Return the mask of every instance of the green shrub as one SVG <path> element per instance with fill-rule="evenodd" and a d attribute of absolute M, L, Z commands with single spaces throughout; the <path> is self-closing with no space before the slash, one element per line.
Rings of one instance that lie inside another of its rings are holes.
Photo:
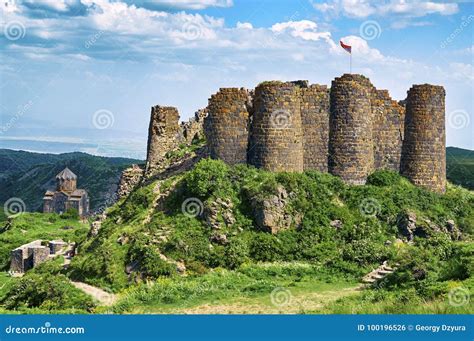
<path fill-rule="evenodd" d="M 64 275 L 58 275 L 54 276 L 47 274 L 28 273 L 16 283 L 10 290 L 2 302 L 6 309 L 37 308 L 50 311 L 55 310 L 76 309 L 91 312 L 95 305 L 91 297 L 85 294 L 80 290 L 75 288 Z"/>
<path fill-rule="evenodd" d="M 233 238 L 225 249 L 225 264 L 227 268 L 234 269 L 238 267 L 249 259 L 249 249 L 247 243 L 241 239 Z"/>
<path fill-rule="evenodd" d="M 203 159 L 190 172 L 186 174 L 185 181 L 188 190 L 190 194 L 201 198 L 206 198 L 208 197 L 217 191 L 223 191 L 230 188 L 230 184 L 228 179 L 229 167 L 221 160 Z"/>
<path fill-rule="evenodd" d="M 283 248 L 282 244 L 278 238 L 270 234 L 264 233 L 259 233 L 255 235 L 250 244 L 250 255 L 254 260 L 259 261 L 271 262 L 280 259 L 280 257 L 283 252 Z"/>
<path fill-rule="evenodd" d="M 141 277 L 154 279 L 163 276 L 169 276 L 176 273 L 176 266 L 162 259 L 156 245 L 155 245 L 144 235 L 140 235 L 135 238 L 129 250 L 128 257 L 128 264 L 134 264 L 139 270 Z"/>
<path fill-rule="evenodd" d="M 379 186 L 379 187 L 386 186 L 392 186 L 397 184 L 400 180 L 401 176 L 397 173 L 392 171 L 384 170 L 378 170 L 368 176 L 366 184 L 370 185 Z"/>
<path fill-rule="evenodd" d="M 79 219 L 79 217 L 78 210 L 74 208 L 69 208 L 68 210 L 59 216 L 63 219 L 71 220 L 75 220 Z M 54 220 L 50 222 L 54 222 L 56 220 Z"/>

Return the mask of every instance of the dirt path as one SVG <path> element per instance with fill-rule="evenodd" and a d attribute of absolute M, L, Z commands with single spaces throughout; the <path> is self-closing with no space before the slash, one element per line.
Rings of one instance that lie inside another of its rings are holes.
<path fill-rule="evenodd" d="M 108 293 L 101 289 L 81 282 L 72 282 L 74 281 L 70 282 L 77 288 L 81 290 L 87 294 L 91 296 L 98 301 L 103 305 L 108 306 L 112 305 L 116 300 L 116 296 L 113 294 Z"/>

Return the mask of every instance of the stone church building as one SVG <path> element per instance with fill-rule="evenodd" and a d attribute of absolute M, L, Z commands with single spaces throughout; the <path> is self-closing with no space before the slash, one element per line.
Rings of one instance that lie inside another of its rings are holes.
<path fill-rule="evenodd" d="M 76 209 L 80 217 L 84 217 L 88 215 L 89 211 L 89 200 L 88 193 L 83 189 L 77 189 L 77 176 L 67 167 L 56 176 L 56 191 L 50 190 L 46 191 L 44 198 L 43 213 L 56 213 L 61 214 L 65 212 L 69 209 Z"/>

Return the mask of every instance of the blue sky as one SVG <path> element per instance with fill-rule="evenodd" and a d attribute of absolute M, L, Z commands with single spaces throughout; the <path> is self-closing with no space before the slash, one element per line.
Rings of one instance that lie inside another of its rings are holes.
<path fill-rule="evenodd" d="M 110 155 L 143 156 L 146 146 L 146 138 L 150 107 L 157 104 L 177 106 L 183 119 L 187 119 L 198 109 L 207 106 L 207 99 L 221 87 L 231 86 L 252 88 L 261 81 L 275 79 L 284 80 L 307 79 L 313 83 L 330 84 L 331 80 L 348 70 L 348 55 L 337 45 L 340 39 L 353 46 L 353 72 L 367 75 L 378 89 L 388 89 L 395 100 L 404 99 L 411 84 L 429 83 L 443 85 L 446 89 L 447 144 L 474 150 L 473 57 L 474 5 L 467 2 L 336 0 L 319 1 L 303 0 L 252 1 L 248 0 L 179 0 L 130 1 L 90 0 L 24 1 L 2 0 L 0 20 L 1 37 L 0 94 L 0 146 L 12 146 L 12 139 L 31 140 L 32 150 L 38 149 L 38 141 L 53 142 L 69 142 L 72 149 L 84 142 L 84 150 L 92 153 Z M 22 149 L 29 143 L 22 140 Z"/>

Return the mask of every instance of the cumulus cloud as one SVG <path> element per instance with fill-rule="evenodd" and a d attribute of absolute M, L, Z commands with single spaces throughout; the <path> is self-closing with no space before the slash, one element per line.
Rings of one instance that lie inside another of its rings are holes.
<path fill-rule="evenodd" d="M 413 0 L 391 0 L 387 1 L 371 0 L 332 0 L 332 1 L 321 3 L 313 3 L 314 8 L 324 13 L 335 15 L 341 15 L 354 18 L 365 18 L 373 15 L 380 16 L 397 15 L 407 17 L 422 17 L 430 14 L 451 15 L 458 12 L 458 5 L 454 3 L 449 3 Z"/>
<path fill-rule="evenodd" d="M 315 22 L 307 20 L 303 20 L 299 21 L 292 21 L 274 24 L 271 28 L 272 32 L 279 33 L 288 32 L 294 37 L 298 37 L 304 40 L 310 40 L 317 41 L 321 39 L 328 41 L 327 40 L 331 39 L 331 35 L 330 32 L 319 32 L 317 24 Z"/>

